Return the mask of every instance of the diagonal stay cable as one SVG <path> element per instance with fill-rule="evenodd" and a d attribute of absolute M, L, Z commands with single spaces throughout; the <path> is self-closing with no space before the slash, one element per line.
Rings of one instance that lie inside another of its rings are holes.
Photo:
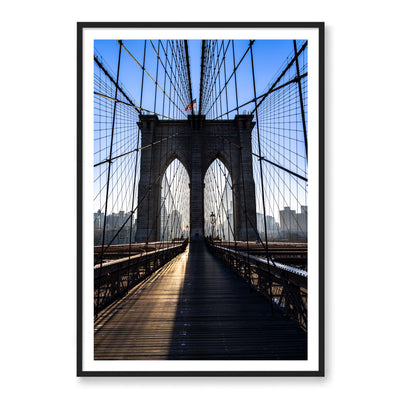
<path fill-rule="evenodd" d="M 274 89 L 274 88 L 279 82 L 294 63 L 299 55 L 304 51 L 307 46 L 308 41 L 306 41 L 297 53 L 287 65 L 281 73 L 267 92 L 265 93 L 260 101 L 255 107 L 251 113 L 252 114 L 254 114 L 256 110 L 263 102 L 267 97 Z"/>
<path fill-rule="evenodd" d="M 164 91 L 158 84 L 154 79 L 148 72 L 145 68 L 145 67 L 141 65 L 141 64 L 133 55 L 124 45 L 121 40 L 121 45 L 122 47 L 128 54 L 138 65 L 144 72 L 157 86 L 168 99 L 179 109 L 179 108 L 176 104 Z"/>
<path fill-rule="evenodd" d="M 253 152 L 251 152 L 252 155 L 264 161 L 269 163 L 274 166 L 292 175 L 296 176 L 296 177 L 305 181 L 308 182 L 308 180 L 307 178 L 296 173 L 272 161 L 268 159 L 263 156 L 259 156 L 259 155 Z M 241 147 L 237 144 L 233 142 L 228 139 L 224 139 L 226 140 L 231 144 L 239 148 Z"/>
<path fill-rule="evenodd" d="M 111 97 L 101 93 L 94 91 L 94 94 L 102 97 L 115 102 L 118 103 L 119 103 L 132 107 L 137 111 L 140 113 L 143 111 L 148 113 L 168 119 L 173 119 L 171 118 L 166 116 L 162 114 L 154 112 L 150 110 L 146 109 L 142 107 L 136 106 L 136 105 L 132 103 L 128 103 L 118 99 L 115 99 Z"/>
<path fill-rule="evenodd" d="M 149 144 L 135 149 L 125 153 L 103 161 L 94 165 L 94 167 L 101 165 L 114 160 L 130 154 L 136 152 L 140 151 L 149 147 L 151 147 L 165 141 L 170 139 L 180 134 L 179 132 Z"/>
<path fill-rule="evenodd" d="M 129 215 L 125 221 L 120 227 L 118 231 L 114 235 L 108 244 L 104 249 L 103 253 L 106 253 L 107 249 L 108 249 L 124 227 L 132 217 L 133 215 L 141 204 L 147 197 L 150 191 L 151 191 L 151 187 L 149 187 L 142 197 L 138 202 L 136 206 L 133 210 L 129 211 Z M 155 182 L 158 182 L 162 176 L 161 172 L 156 179 Z M 100 258 L 98 257 L 95 262 Z"/>
<path fill-rule="evenodd" d="M 94 56 L 94 60 L 99 67 L 105 74 L 108 78 L 124 97 L 128 101 L 125 102 L 116 98 L 111 97 L 105 94 L 94 91 L 94 94 L 113 101 L 119 103 L 127 105 L 133 107 L 139 114 L 143 111 L 153 114 L 158 115 L 164 118 L 171 119 L 171 118 L 165 116 L 151 111 L 138 106 L 134 104 L 134 102 L 130 99 L 128 95 L 122 88 L 114 79 L 109 72 L 98 58 L 97 56 Z"/>
<path fill-rule="evenodd" d="M 160 56 L 156 53 L 157 57 L 159 57 L 164 69 L 166 77 L 167 76 L 168 76 L 170 84 L 173 86 L 177 93 L 179 99 L 184 108 L 185 107 L 184 103 L 186 102 L 182 99 L 182 94 L 176 87 L 174 82 L 178 83 L 179 81 L 172 64 L 168 56 L 168 50 L 170 49 L 173 60 L 175 63 L 175 58 L 173 54 L 174 50 L 172 46 L 172 43 L 170 44 L 171 41 L 167 41 L 166 49 L 164 46 L 162 42 L 160 40 L 160 44 L 165 56 L 165 66 L 162 62 Z M 169 66 L 171 71 L 170 75 L 167 70 L 167 66 Z M 154 46 L 150 40 L 150 42 L 152 45 L 154 50 L 155 50 Z M 165 89 L 164 87 L 164 92 L 162 93 L 165 93 Z"/>
<path fill-rule="evenodd" d="M 248 101 L 247 101 L 239 106 L 238 109 L 240 109 L 264 97 L 264 96 L 268 97 L 271 94 L 293 83 L 297 83 L 299 79 L 303 79 L 309 75 L 306 73 L 304 73 L 298 77 L 296 77 L 285 83 L 279 86 L 269 90 L 266 92 Z M 220 118 L 236 110 L 236 108 L 234 108 L 214 118 L 216 119 Z"/>
<path fill-rule="evenodd" d="M 238 68 L 242 62 L 249 51 L 251 46 L 250 44 L 249 46 L 237 64 L 235 65 L 233 70 L 230 76 L 226 82 L 221 91 L 218 95 L 214 100 L 214 103 L 209 107 L 207 112 L 204 114 L 207 114 L 222 93 L 225 87 L 226 87 L 233 76 L 236 76 L 236 72 Z"/>
<path fill-rule="evenodd" d="M 223 47 L 223 42 L 221 45 L 218 51 L 217 58 L 217 60 L 214 67 L 214 73 L 217 66 L 218 66 L 218 70 L 217 74 L 213 73 L 213 82 L 208 85 L 214 87 L 215 87 L 217 78 L 219 78 L 221 73 L 221 69 L 223 64 L 225 65 L 225 61 L 227 50 L 228 52 L 229 45 L 231 41 L 228 41 L 228 44 L 226 48 L 224 48 L 223 56 L 220 62 L 219 63 L 219 58 L 221 51 Z M 225 87 L 225 85 L 223 88 L 219 87 L 219 94 L 215 99 L 213 103 L 210 108 L 210 110 L 220 96 L 220 94 L 224 91 Z M 225 74 L 226 76 L 226 72 L 225 70 Z M 225 79 L 226 81 L 226 77 L 225 75 Z"/>

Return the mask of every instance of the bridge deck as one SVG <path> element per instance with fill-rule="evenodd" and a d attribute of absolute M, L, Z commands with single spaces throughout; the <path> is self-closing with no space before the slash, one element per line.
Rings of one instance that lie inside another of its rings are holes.
<path fill-rule="evenodd" d="M 122 359 L 237 359 L 291 359 L 295 360 L 307 358 L 307 334 L 299 329 L 295 322 L 289 321 L 277 312 L 271 313 L 271 307 L 264 297 L 251 291 L 247 285 L 234 275 L 217 259 L 209 252 L 204 243 L 192 243 L 186 251 L 131 291 L 127 296 L 105 311 L 96 322 L 95 327 L 94 345 L 95 359 L 99 360 Z"/>

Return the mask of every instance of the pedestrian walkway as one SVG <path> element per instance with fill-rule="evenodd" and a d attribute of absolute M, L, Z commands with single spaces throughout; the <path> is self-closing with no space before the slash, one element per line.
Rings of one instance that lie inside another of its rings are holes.
<path fill-rule="evenodd" d="M 186 250 L 149 278 L 130 291 L 128 295 L 103 312 L 95 323 L 94 354 L 96 360 L 147 360 L 154 359 L 253 360 L 257 359 L 272 360 L 307 360 L 307 334 L 298 327 L 296 322 L 287 319 L 277 309 L 273 312 L 267 299 L 251 290 L 248 285 L 233 274 L 221 261 L 211 254 L 203 242 L 191 242 Z"/>

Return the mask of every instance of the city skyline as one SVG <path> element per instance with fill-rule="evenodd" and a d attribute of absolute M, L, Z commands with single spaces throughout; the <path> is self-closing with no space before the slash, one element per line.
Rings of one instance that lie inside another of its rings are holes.
<path fill-rule="evenodd" d="M 260 164 L 258 154 L 274 163 L 307 179 L 307 164 L 302 134 L 301 120 L 296 104 L 292 100 L 285 102 L 273 93 L 260 107 L 258 123 L 253 130 L 252 144 L 253 148 L 253 169 L 257 195 L 256 202 L 257 212 L 272 216 L 279 221 L 279 210 L 287 206 L 301 213 L 301 205 L 307 205 L 306 182 L 267 163 Z M 133 40 L 123 41 L 124 48 L 121 53 L 121 67 L 118 69 L 118 41 L 104 40 L 94 42 L 96 57 L 104 64 L 115 80 L 118 71 L 122 87 L 127 94 L 132 93 L 137 95 L 131 97 L 132 101 L 147 110 L 161 114 L 157 117 L 164 120 L 163 114 L 170 113 L 172 118 L 187 118 L 192 110 L 182 113 L 173 105 L 178 101 L 183 108 L 188 105 L 172 90 L 168 106 L 162 91 L 169 88 L 165 83 L 165 78 L 169 79 L 169 69 L 162 73 L 161 65 L 167 66 L 167 58 L 164 54 L 172 46 L 166 41 L 153 41 Z M 114 161 L 111 172 L 118 169 L 124 172 L 113 185 L 119 192 L 114 191 L 109 205 L 114 211 L 120 209 L 132 209 L 137 218 L 138 189 L 140 170 L 140 154 L 131 150 L 141 147 L 137 113 L 128 109 L 119 115 L 124 127 L 113 149 L 113 155 L 128 154 Z M 233 61 L 239 62 L 243 56 L 247 54 L 234 76 L 227 72 L 226 96 L 220 96 L 215 103 L 217 109 L 214 115 L 232 109 L 236 103 L 240 107 L 220 118 L 233 118 L 236 113 L 245 113 L 254 108 L 254 104 L 248 101 L 254 97 L 253 89 L 247 82 L 252 73 L 249 54 L 249 40 L 234 41 L 235 49 L 231 51 L 230 41 L 215 43 L 221 54 L 230 48 L 223 59 L 224 65 L 223 70 L 229 71 L 233 70 Z M 257 96 L 268 90 L 293 53 L 293 40 L 259 40 L 254 42 L 254 74 L 257 82 L 264 82 L 255 86 Z M 99 132 L 99 139 L 94 141 L 95 163 L 102 163 L 109 155 L 108 138 L 100 133 L 111 128 L 112 118 L 104 119 L 97 117 L 103 107 L 100 102 L 95 107 L 95 127 Z M 200 77 L 201 40 L 188 40 L 192 88 L 192 97 L 197 98 L 199 103 Z M 107 164 L 103 164 L 95 168 L 94 187 L 94 211 L 100 208 L 104 211 L 104 193 L 106 186 Z M 115 96 L 110 87 L 104 85 L 108 78 L 99 76 L 95 82 L 95 91 L 106 91 L 110 97 Z M 143 92 L 136 91 L 135 82 L 143 82 Z M 308 54 L 306 48 L 302 54 L 303 63 L 306 67 Z M 258 129 L 266 132 L 263 140 L 258 141 Z M 219 180 L 220 172 L 214 170 L 215 180 Z M 179 161 L 175 158 L 173 169 L 179 165 Z M 199 104 L 193 110 L 195 114 L 199 111 Z M 274 101 L 274 108 L 268 105 L 270 101 Z M 141 65 L 145 65 L 146 71 L 144 75 Z M 170 179 L 171 184 L 176 184 L 176 180 Z M 302 45 L 304 41 L 298 41 L 298 47 Z M 222 68 L 222 58 L 218 63 Z M 289 77 L 296 72 L 294 68 Z M 262 181 L 266 181 L 262 190 Z M 234 88 L 237 84 L 236 97 Z M 288 93 L 291 99 L 294 94 Z M 182 170 L 188 173 L 183 165 Z M 218 79 L 214 82 L 218 87 Z M 223 72 L 217 77 L 222 78 Z M 285 131 L 291 132 L 286 136 Z M 154 82 L 159 82 L 158 87 Z"/>
<path fill-rule="evenodd" d="M 287 207 L 280 211 L 280 219 L 278 223 L 274 217 L 269 215 L 265 215 L 267 230 L 267 235 L 270 240 L 287 240 L 291 238 L 306 240 L 308 235 L 307 220 L 307 206 L 301 206 L 301 212 L 299 213 Z M 177 210 L 173 210 L 168 214 L 164 205 L 161 215 L 161 227 L 160 240 L 170 240 L 188 236 L 190 228 L 190 223 L 186 224 L 182 219 L 182 214 Z M 129 243 L 128 237 L 130 237 L 130 224 L 125 222 L 130 220 L 131 213 L 120 210 L 118 213 L 114 212 L 107 215 L 106 236 L 106 241 L 111 239 L 118 231 L 122 225 L 125 225 L 118 237 L 114 240 L 114 244 L 122 244 Z M 208 237 L 213 229 L 215 235 L 229 241 L 233 239 L 232 227 L 234 222 L 233 219 L 233 205 L 232 202 L 227 212 L 213 228 L 209 216 L 205 218 L 205 233 Z M 101 235 L 103 231 L 104 214 L 99 210 L 94 214 L 95 245 L 101 245 Z M 266 240 L 264 225 L 264 214 L 257 213 L 257 229 L 260 236 L 261 240 Z M 137 220 L 133 218 L 132 227 L 132 243 L 134 243 L 136 230 Z"/>

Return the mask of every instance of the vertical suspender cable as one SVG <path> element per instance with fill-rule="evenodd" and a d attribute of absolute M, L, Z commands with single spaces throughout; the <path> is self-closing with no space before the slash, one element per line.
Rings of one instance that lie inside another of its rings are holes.
<path fill-rule="evenodd" d="M 244 179 L 243 168 L 243 163 L 242 150 L 240 130 L 240 126 L 238 126 L 238 135 L 239 143 L 240 165 L 242 185 L 242 189 L 244 204 L 245 221 L 246 229 L 246 240 L 247 258 L 249 255 L 249 250 L 248 229 L 248 223 L 247 219 L 248 217 L 246 200 L 245 195 Z M 234 70 L 235 91 L 236 99 L 236 115 L 238 115 L 238 95 L 237 84 L 236 67 L 234 47 L 234 41 L 232 41 L 233 64 Z M 247 279 L 250 280 L 250 276 L 247 272 Z M 249 265 L 249 259 L 248 257 L 246 265 Z"/>
<path fill-rule="evenodd" d="M 234 76 L 235 86 L 236 104 L 236 114 L 238 114 L 238 96 L 237 83 L 236 70 L 235 53 L 234 46 L 234 42 L 232 39 L 232 50 L 233 58 Z"/>
<path fill-rule="evenodd" d="M 200 85 L 200 90 L 199 109 L 199 114 L 203 113 L 202 112 L 203 92 L 204 81 L 205 57 L 205 53 L 206 41 L 204 40 L 202 40 L 202 46 L 201 65 Z"/>
<path fill-rule="evenodd" d="M 255 108 L 256 116 L 257 136 L 258 142 L 259 158 L 261 181 L 262 198 L 263 210 L 264 228 L 265 236 L 265 244 L 266 256 L 269 260 L 269 247 L 268 242 L 266 216 L 265 202 L 264 183 L 264 179 L 262 162 L 261 155 L 261 148 L 259 126 L 258 110 L 257 107 Z M 254 101 L 256 106 L 256 97 L 257 97 L 256 92 L 255 75 L 254 68 L 253 49 L 253 45 L 255 41 L 250 41 L 250 48 L 252 71 L 253 83 Z M 271 302 L 271 313 L 273 313 L 272 292 L 272 285 L 269 264 L 268 265 L 268 271 L 269 295 Z"/>
<path fill-rule="evenodd" d="M 268 259 L 269 257 L 267 234 L 266 211 L 265 207 L 264 180 L 262 161 L 261 154 L 261 146 L 260 139 L 259 124 L 258 111 L 257 107 L 255 111 L 256 113 L 257 139 L 258 139 L 259 160 L 260 168 L 261 181 L 262 199 L 263 208 L 264 224 L 265 239 L 266 249 L 266 255 Z M 250 41 L 250 48 L 251 60 L 252 72 L 253 84 L 254 100 L 256 106 L 256 96 L 257 98 L 256 92 L 255 75 L 254 68 L 253 49 L 253 45 L 255 41 Z"/>
<path fill-rule="evenodd" d="M 112 160 L 111 162 L 113 147 L 114 130 L 115 124 L 115 120 L 117 101 L 115 101 L 114 104 L 112 126 L 110 144 L 109 160 L 107 180 L 106 193 L 105 205 L 103 230 L 102 237 L 102 247 L 100 263 L 100 268 L 102 267 L 104 256 L 105 235 L 107 219 L 108 203 L 109 188 Z M 121 48 L 122 43 L 123 42 L 119 41 L 119 49 L 118 62 L 116 82 L 115 93 L 114 99 L 117 100 L 119 75 L 120 70 Z M 99 306 L 100 294 L 100 282 L 99 284 L 97 296 L 97 305 L 96 310 Z"/>
<path fill-rule="evenodd" d="M 159 61 L 159 57 L 157 57 L 156 75 L 155 81 L 155 85 L 154 102 L 154 113 L 156 113 L 157 94 L 158 81 L 158 77 Z M 158 41 L 157 54 L 158 55 L 159 53 L 160 41 Z"/>
<path fill-rule="evenodd" d="M 188 44 L 186 39 L 184 42 L 185 45 L 186 61 L 187 70 L 189 87 L 190 101 L 191 102 L 193 101 L 192 94 L 191 76 L 190 73 L 190 64 L 189 59 Z M 192 110 L 192 115 L 194 115 L 194 108 L 192 103 L 191 112 Z"/>
<path fill-rule="evenodd" d="M 224 47 L 224 56 L 223 60 L 224 64 L 224 75 L 225 83 L 224 87 L 225 89 L 226 105 L 227 113 L 227 119 L 229 119 L 229 116 L 228 109 L 229 111 L 228 100 L 227 85 L 226 72 L 225 49 Z M 223 40 L 223 43 L 225 46 L 224 42 Z M 228 41 L 228 45 L 229 47 L 229 43 Z"/>
<path fill-rule="evenodd" d="M 299 93 L 299 97 L 301 109 L 304 138 L 305 148 L 307 160 L 308 160 L 308 148 L 307 131 L 305 117 L 303 100 L 302 91 L 301 81 L 299 69 L 298 54 L 297 49 L 296 40 L 293 40 L 293 41 L 296 63 L 297 78 Z"/>
<path fill-rule="evenodd" d="M 145 65 L 146 47 L 146 43 L 147 41 L 145 39 L 144 44 L 144 49 L 143 64 L 142 71 L 141 88 L 140 105 L 140 112 L 141 114 L 142 110 L 143 93 L 144 77 L 145 69 Z"/>

